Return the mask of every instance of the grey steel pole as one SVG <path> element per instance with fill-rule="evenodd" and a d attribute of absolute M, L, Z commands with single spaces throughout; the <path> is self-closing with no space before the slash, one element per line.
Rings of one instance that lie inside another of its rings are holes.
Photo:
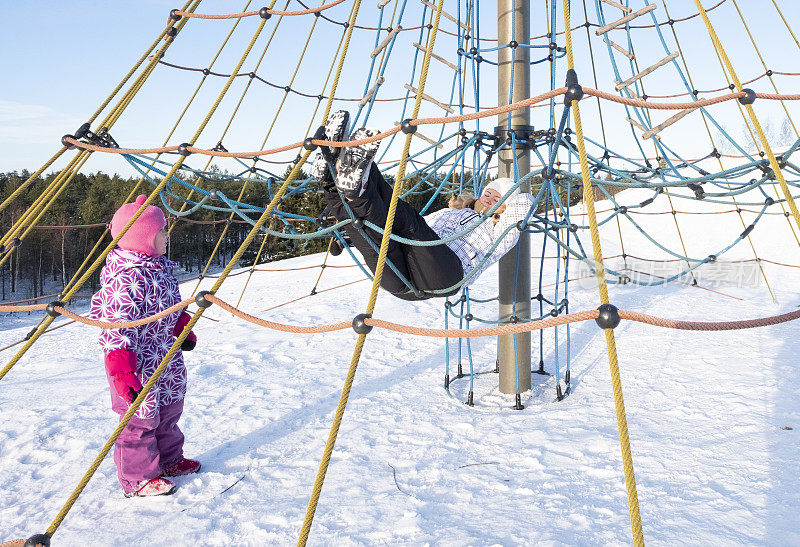
<path fill-rule="evenodd" d="M 530 318 L 530 245 L 529 234 L 522 233 L 519 240 L 518 249 L 514 249 L 499 261 L 499 318 L 504 321 L 512 321 L 512 316 Z M 518 394 L 531 389 L 531 333 L 516 334 L 516 349 L 513 335 L 498 336 L 499 388 L 501 393 Z M 503 105 L 530 97 L 530 49 L 526 47 L 507 47 L 499 50 L 498 83 L 498 104 Z M 520 44 L 529 44 L 530 11 L 529 0 L 498 0 L 498 45 L 508 44 L 514 41 Z M 498 153 L 499 170 L 498 176 L 516 179 L 530 173 L 530 151 L 518 147 L 516 151 L 508 148 Z M 518 136 L 528 128 L 530 120 L 529 109 L 520 109 L 498 116 L 498 125 L 501 130 L 509 129 L 519 131 Z M 516 152 L 518 173 L 515 173 L 513 157 Z M 529 182 L 520 189 L 524 192 L 530 192 Z"/>

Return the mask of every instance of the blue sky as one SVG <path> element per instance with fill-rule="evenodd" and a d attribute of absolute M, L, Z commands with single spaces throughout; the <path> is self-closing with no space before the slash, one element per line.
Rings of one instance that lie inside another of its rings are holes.
<path fill-rule="evenodd" d="M 3 0 L 4 31 L 0 36 L 0 146 L 0 171 L 38 168 L 59 146 L 60 135 L 74 131 L 95 109 L 164 26 L 169 10 L 179 5 L 176 1 L 146 0 L 131 1 L 15 2 Z M 303 139 L 317 102 L 291 94 L 268 134 L 283 93 L 261 84 L 251 86 L 224 140 L 230 150 L 260 149 L 266 135 L 268 148 Z M 160 66 L 112 133 L 122 146 L 144 147 L 161 145 L 201 75 Z M 771 69 L 800 73 L 800 52 L 770 1 L 737 0 Z M 284 18 L 257 73 L 267 80 L 285 85 L 296 68 L 314 16 Z M 232 21 L 206 21 L 191 20 L 164 59 L 170 62 L 201 68 L 207 65 L 232 25 Z M 696 86 L 700 89 L 720 88 L 726 84 L 700 18 L 674 25 Z M 341 34 L 341 27 L 319 20 L 292 87 L 311 94 L 320 93 Z M 764 72 L 731 0 L 709 13 L 743 80 Z M 357 30 L 337 96 L 360 97 L 365 90 L 375 32 Z M 403 84 L 410 80 L 415 40 L 419 40 L 419 30 L 401 33 L 386 72 L 381 98 L 404 96 Z M 209 78 L 169 144 L 187 141 L 224 84 L 224 78 Z M 682 126 L 665 131 L 664 139 L 687 154 L 711 148 L 698 115 L 687 117 Z M 238 78 L 197 145 L 211 147 L 216 143 L 242 94 L 247 79 Z M 214 67 L 221 72 L 231 71 L 260 20 L 254 17 L 242 21 Z M 632 154 L 638 149 L 621 109 L 610 105 L 605 111 L 606 134 Z M 652 29 L 631 32 L 641 68 L 665 56 L 659 38 Z M 675 70 L 666 66 L 644 80 L 651 94 L 685 92 Z M 613 91 L 613 77 L 605 44 L 591 32 L 600 89 Z M 452 72 L 441 64 L 433 69 L 427 92 L 446 103 L 452 86 Z M 576 63 L 584 85 L 593 86 L 585 30 L 575 32 Z M 401 102 L 377 103 L 369 122 L 385 130 L 401 117 Z M 131 174 L 131 168 L 119 158 L 95 154 L 85 168 Z M 498 104 L 493 67 L 483 65 L 481 105 L 486 108 Z M 730 104 L 713 111 L 722 125 L 739 136 L 744 126 L 736 107 Z M 481 2 L 481 37 L 496 37 L 495 3 Z M 246 2 L 205 0 L 198 11 L 202 13 L 238 12 Z M 532 35 L 543 34 L 547 25 L 545 0 L 532 0 Z M 278 18 L 269 20 L 243 70 L 252 70 Z M 532 94 L 549 89 L 547 62 L 532 68 Z M 777 103 L 759 102 L 757 112 L 775 126 L 786 117 Z M 665 0 L 672 18 L 696 14 L 692 0 Z M 596 106 L 585 101 L 585 122 L 589 136 L 601 138 Z M 422 4 L 408 0 L 402 23 L 405 28 L 420 24 Z M 375 26 L 378 20 L 377 1 L 364 1 L 358 24 Z M 454 61 L 456 45 L 453 38 L 440 34 L 435 51 Z M 799 2 L 778 0 L 788 22 L 800 26 Z M 798 91 L 798 77 L 780 76 L 775 80 L 784 94 Z M 350 1 L 325 12 L 338 21 L 346 19 Z M 573 24 L 584 22 L 583 2 L 573 0 Z M 547 125 L 546 108 L 534 111 L 535 126 Z M 677 49 L 668 27 L 662 27 L 669 52 Z M 442 115 L 439 108 L 426 104 L 422 116 Z M 664 0 L 659 0 L 654 16 L 665 21 Z M 766 78 L 752 85 L 759 91 L 772 91 Z M 604 5 L 607 20 L 615 20 L 621 13 Z M 597 21 L 593 0 L 587 0 L 590 21 Z M 458 3 L 447 0 L 444 9 L 455 14 Z M 644 6 L 644 0 L 629 0 L 633 8 Z M 563 80 L 564 60 L 560 60 L 558 80 Z M 444 20 L 441 27 L 455 31 L 454 24 Z M 612 39 L 622 42 L 625 33 L 616 33 Z M 664 115 L 654 114 L 654 124 L 663 121 Z M 438 136 L 436 128 L 425 128 L 432 137 Z M 493 118 L 481 126 L 491 130 Z M 707 9 L 717 1 L 704 0 Z M 352 102 L 334 106 L 353 108 Z M 389 10 L 381 26 L 388 25 Z M 293 1 L 290 10 L 300 6 Z"/>

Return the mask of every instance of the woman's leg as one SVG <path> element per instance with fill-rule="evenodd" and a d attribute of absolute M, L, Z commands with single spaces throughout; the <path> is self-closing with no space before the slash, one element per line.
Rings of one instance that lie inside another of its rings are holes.
<path fill-rule="evenodd" d="M 446 245 L 426 246 L 404 245 L 390 239 L 387 257 L 411 284 L 421 292 L 451 287 L 464 277 L 460 260 Z M 382 176 L 374 162 L 370 168 L 368 182 L 361 196 L 353 198 L 347 202 L 356 218 L 365 219 L 381 227 L 385 226 L 392 192 L 392 188 Z M 398 200 L 392 232 L 404 238 L 422 241 L 435 241 L 439 236 L 431 229 L 415 209 L 402 200 Z M 435 295 L 415 295 L 388 266 L 384 268 L 381 287 L 402 299 L 413 300 L 428 298 Z M 378 254 L 355 227 L 350 224 L 344 227 L 354 246 L 362 253 L 369 268 L 374 272 L 377 264 Z M 336 190 L 330 187 L 326 192 L 327 208 L 338 221 L 350 218 Z M 381 235 L 367 227 L 364 232 L 376 246 L 380 245 Z M 457 289 L 447 294 L 454 294 Z"/>
<path fill-rule="evenodd" d="M 367 220 L 379 226 L 384 226 L 388 206 L 384 204 L 376 185 L 371 182 L 363 195 L 348 203 L 356 218 Z M 369 228 L 363 228 L 363 233 L 349 223 L 343 229 L 349 237 L 352 245 L 363 255 L 367 267 L 374 273 L 377 267 L 378 253 L 373 247 L 379 248 L 381 242 L 380 235 Z M 381 281 L 381 287 L 399 298 L 414 300 L 418 299 L 388 265 L 384 269 Z M 349 219 L 350 217 L 336 189 L 331 185 L 325 188 L 326 208 L 329 214 L 339 221 Z M 408 271 L 402 246 L 396 242 L 390 240 L 387 255 L 387 259 L 407 278 Z M 368 237 L 372 244 L 365 239 L 364 234 Z M 388 186 L 381 177 L 381 182 Z"/>

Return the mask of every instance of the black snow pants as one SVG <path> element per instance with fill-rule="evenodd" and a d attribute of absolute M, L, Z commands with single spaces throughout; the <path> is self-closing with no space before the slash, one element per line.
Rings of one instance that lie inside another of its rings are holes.
<path fill-rule="evenodd" d="M 457 293 L 460 287 L 443 294 L 431 294 L 427 291 L 448 288 L 460 282 L 464 276 L 460 259 L 447 245 L 423 246 L 409 245 L 390 240 L 386 257 L 417 291 L 410 290 L 387 264 L 383 269 L 381 287 L 402 300 L 421 300 L 436 297 L 450 296 Z M 362 195 L 347 202 L 356 219 L 363 219 L 383 228 L 386 222 L 392 191 L 391 187 L 382 176 L 377 166 L 372 163 L 366 190 Z M 419 213 L 406 202 L 399 199 L 391 233 L 405 238 L 422 241 L 439 240 L 438 236 L 427 224 Z M 362 254 L 369 269 L 375 273 L 379 253 L 364 239 L 365 234 L 379 249 L 382 235 L 364 225 L 360 231 L 351 223 L 343 227 L 354 247 Z M 326 211 L 339 222 L 350 217 L 335 188 L 331 183 L 325 190 Z"/>

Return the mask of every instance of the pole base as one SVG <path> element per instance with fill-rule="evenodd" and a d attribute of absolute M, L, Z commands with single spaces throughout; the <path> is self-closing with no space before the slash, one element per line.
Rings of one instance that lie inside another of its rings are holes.
<path fill-rule="evenodd" d="M 515 410 L 521 410 L 525 408 L 525 407 L 521 402 L 521 396 L 520 394 L 516 394 L 516 399 L 515 404 L 513 408 Z"/>

